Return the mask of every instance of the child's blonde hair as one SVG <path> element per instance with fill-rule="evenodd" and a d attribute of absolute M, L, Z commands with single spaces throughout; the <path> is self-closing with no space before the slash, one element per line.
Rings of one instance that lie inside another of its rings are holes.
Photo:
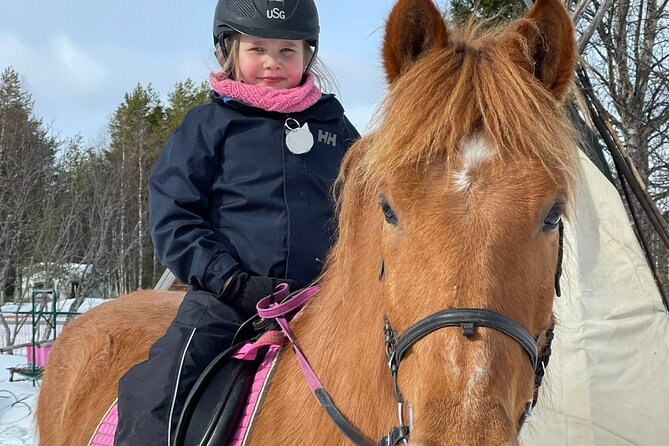
<path fill-rule="evenodd" d="M 227 57 L 226 58 L 219 43 L 216 44 L 215 53 L 216 57 L 224 72 L 229 79 L 238 80 L 241 78 L 238 61 L 239 47 L 241 34 L 235 33 L 227 38 L 225 41 Z M 318 86 L 323 92 L 330 93 L 338 91 L 338 86 L 334 76 L 329 68 L 316 56 L 309 70 L 313 75 Z M 304 49 L 304 62 L 306 66 L 314 55 L 314 49 L 305 41 L 303 41 Z"/>

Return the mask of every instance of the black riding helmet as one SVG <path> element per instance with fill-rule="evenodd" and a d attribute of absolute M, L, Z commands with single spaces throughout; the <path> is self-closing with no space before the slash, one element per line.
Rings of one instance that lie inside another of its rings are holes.
<path fill-rule="evenodd" d="M 219 43 L 221 48 L 227 58 L 227 51 L 225 45 L 225 39 L 235 33 L 239 33 L 264 38 L 292 40 L 306 40 L 308 44 L 314 48 L 314 53 L 305 71 L 309 70 L 318 50 L 318 40 L 320 31 L 318 13 L 314 0 L 218 0 L 214 15 L 213 30 L 214 44 Z"/>

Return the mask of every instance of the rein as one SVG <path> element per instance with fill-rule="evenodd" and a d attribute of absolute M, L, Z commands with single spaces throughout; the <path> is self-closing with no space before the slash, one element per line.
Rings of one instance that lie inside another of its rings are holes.
<path fill-rule="evenodd" d="M 384 317 L 384 329 L 386 356 L 392 377 L 394 397 L 398 406 L 399 426 L 393 427 L 388 434 L 378 442 L 376 446 L 392 446 L 407 445 L 410 434 L 410 427 L 405 423 L 404 408 L 405 401 L 399 389 L 398 380 L 400 363 L 414 344 L 428 335 L 444 328 L 453 327 L 461 327 L 463 335 L 469 338 L 474 336 L 476 327 L 487 327 L 501 332 L 516 341 L 526 352 L 535 373 L 533 398 L 528 402 L 519 422 L 519 436 L 531 420 L 532 411 L 537 403 L 539 390 L 552 352 L 551 346 L 554 336 L 554 325 L 550 326 L 545 333 L 545 343 L 542 351 L 538 352 L 539 338 L 533 336 L 521 325 L 509 317 L 492 310 L 477 308 L 453 308 L 439 311 L 421 320 L 413 325 L 401 336 L 397 335 L 387 316 Z M 258 315 L 264 319 L 274 319 L 291 344 L 303 373 L 315 397 L 343 434 L 357 446 L 373 446 L 346 419 L 338 410 L 297 344 L 289 327 L 287 315 L 298 309 L 321 290 L 317 287 L 309 287 L 290 296 L 287 284 L 283 283 L 278 286 L 273 294 L 262 299 L 257 305 Z M 562 270 L 564 227 L 562 222 L 559 222 L 559 249 L 555 283 L 556 296 L 561 297 L 560 281 Z M 382 260 L 379 280 L 383 280 L 385 268 Z"/>

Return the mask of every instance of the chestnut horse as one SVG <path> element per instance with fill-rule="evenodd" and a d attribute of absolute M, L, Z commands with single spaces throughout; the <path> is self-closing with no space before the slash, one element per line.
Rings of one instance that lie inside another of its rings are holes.
<path fill-rule="evenodd" d="M 322 289 L 292 326 L 296 339 L 338 409 L 367 442 L 375 442 L 397 424 L 397 405 L 386 357 L 384 319 L 401 335 L 421 320 L 447 309 L 474 308 L 515 321 L 516 337 L 485 324 L 462 328 L 440 328 L 405 348 L 396 383 L 402 396 L 412 445 L 516 445 L 526 406 L 533 396 L 535 373 L 527 351 L 541 347 L 552 318 L 556 271 L 559 267 L 560 221 L 569 203 L 576 178 L 576 148 L 562 102 L 571 86 L 576 55 L 573 25 L 560 0 L 539 0 L 525 17 L 497 30 L 450 30 L 432 0 L 399 0 L 387 20 L 383 46 L 383 59 L 389 87 L 375 130 L 355 144 L 345 157 L 338 182 L 338 237 L 319 282 Z M 80 316 L 62 332 L 51 353 L 41 389 L 37 417 L 41 445 L 86 445 L 95 427 L 116 396 L 116 383 L 124 371 L 147 356 L 148 348 L 170 324 L 180 298 L 146 291 L 117 299 Z M 312 445 L 350 444 L 311 393 L 293 353 L 288 348 L 279 364 L 249 444 Z"/>

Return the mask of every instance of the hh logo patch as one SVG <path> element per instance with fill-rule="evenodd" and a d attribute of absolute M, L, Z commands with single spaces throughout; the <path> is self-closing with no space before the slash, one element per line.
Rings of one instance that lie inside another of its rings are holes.
<path fill-rule="evenodd" d="M 322 143 L 336 147 L 337 145 L 337 134 L 329 132 L 328 131 L 318 130 L 318 143 Z"/>
<path fill-rule="evenodd" d="M 284 0 L 268 0 L 268 5 L 266 13 L 268 19 L 278 19 L 285 20 L 286 16 L 284 6 Z"/>

